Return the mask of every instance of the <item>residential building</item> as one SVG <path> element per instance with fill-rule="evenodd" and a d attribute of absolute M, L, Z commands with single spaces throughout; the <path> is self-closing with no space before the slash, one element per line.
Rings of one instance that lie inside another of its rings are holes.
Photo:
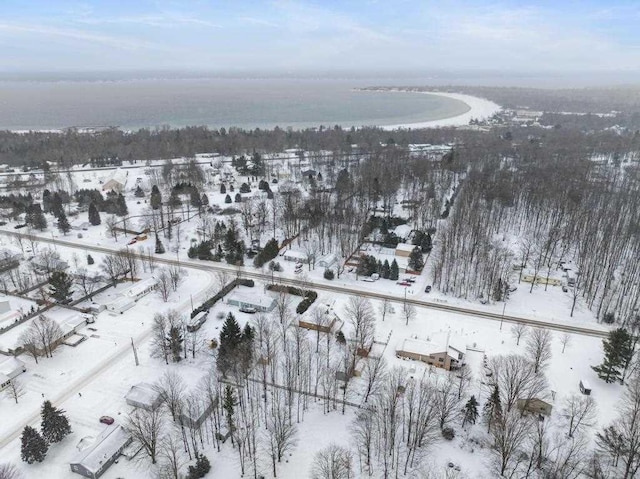
<path fill-rule="evenodd" d="M 79 452 L 70 464 L 71 471 L 92 479 L 97 479 L 115 462 L 127 445 L 131 443 L 132 439 L 131 435 L 120 425 L 112 425 L 105 428 L 92 444 Z"/>
<path fill-rule="evenodd" d="M 160 406 L 162 400 L 160 392 L 150 384 L 142 382 L 132 386 L 128 393 L 125 396 L 126 403 L 133 407 L 144 409 L 150 411 L 155 409 Z"/>
<path fill-rule="evenodd" d="M 439 345 L 428 342 L 415 339 L 405 339 L 400 348 L 396 350 L 396 356 L 400 358 L 406 358 L 423 362 L 447 370 L 452 370 L 459 369 L 464 363 L 464 353 L 461 348 L 457 348 L 449 344 L 443 345 Z"/>
<path fill-rule="evenodd" d="M 275 307 L 276 303 L 276 299 L 270 296 L 250 293 L 235 292 L 227 297 L 227 304 L 239 307 L 243 309 L 252 308 L 259 312 L 271 312 Z"/>

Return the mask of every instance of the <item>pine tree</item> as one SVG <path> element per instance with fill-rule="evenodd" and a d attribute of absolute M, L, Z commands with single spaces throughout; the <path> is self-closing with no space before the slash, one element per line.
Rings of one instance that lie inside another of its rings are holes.
<path fill-rule="evenodd" d="M 464 427 L 467 423 L 471 424 L 475 424 L 477 420 L 478 416 L 478 403 L 474 395 L 472 395 L 468 402 L 465 405 L 464 410 L 464 414 L 462 426 Z"/>
<path fill-rule="evenodd" d="M 29 426 L 25 426 L 21 439 L 21 457 L 23 461 L 32 464 L 35 462 L 42 462 L 45 458 L 48 450 L 48 446 L 44 438 L 33 428 Z"/>
<path fill-rule="evenodd" d="M 424 261 L 422 253 L 420 247 L 414 247 L 409 256 L 408 267 L 413 271 L 421 271 L 424 266 Z"/>
<path fill-rule="evenodd" d="M 225 197 L 225 203 L 230 204 L 228 203 L 232 203 L 232 200 L 229 194 L 228 193 Z"/>
<path fill-rule="evenodd" d="M 165 253 L 165 249 L 158 235 L 156 235 L 155 252 L 157 254 L 163 254 Z"/>
<path fill-rule="evenodd" d="M 619 328 L 610 332 L 607 339 L 603 339 L 604 360 L 602 364 L 598 366 L 592 366 L 592 368 L 598 375 L 602 379 L 607 383 L 611 383 L 622 380 L 622 369 L 626 363 L 628 358 L 633 354 L 632 338 L 625 329 Z"/>
<path fill-rule="evenodd" d="M 55 217 L 59 217 L 63 212 L 63 205 L 62 198 L 58 191 L 53 194 L 51 205 L 51 211 Z"/>
<path fill-rule="evenodd" d="M 390 277 L 390 267 L 389 263 L 387 259 L 386 258 L 382 266 L 381 275 L 383 279 L 389 279 Z"/>
<path fill-rule="evenodd" d="M 119 193 L 117 197 L 116 204 L 116 214 L 119 216 L 126 216 L 128 213 L 128 209 L 125 197 L 120 193 Z"/>
<path fill-rule="evenodd" d="M 399 276 L 399 268 L 396 259 L 394 259 L 391 264 L 390 269 L 389 279 L 392 280 L 398 280 Z"/>
<path fill-rule="evenodd" d="M 242 202 L 242 198 L 240 193 L 236 193 L 235 198 L 235 202 L 238 203 Z"/>
<path fill-rule="evenodd" d="M 153 185 L 151 192 L 150 200 L 150 204 L 152 208 L 152 209 L 156 210 L 162 207 L 162 196 L 160 191 L 157 185 Z"/>
<path fill-rule="evenodd" d="M 490 430 L 492 425 L 502 416 L 502 409 L 500 395 L 498 385 L 496 384 L 489 398 L 485 404 L 483 414 L 488 426 L 488 431 Z"/>
<path fill-rule="evenodd" d="M 49 213 L 51 210 L 51 200 L 52 202 L 51 194 L 50 190 L 46 189 L 43 191 L 42 200 L 42 208 L 45 213 Z"/>
<path fill-rule="evenodd" d="M 226 194 L 226 187 L 223 182 L 222 184 L 221 182 L 220 187 L 220 194 Z"/>
<path fill-rule="evenodd" d="M 43 212 L 39 204 L 33 204 L 27 208 L 26 223 L 37 229 L 41 230 L 41 231 L 47 228 L 47 222 Z"/>
<path fill-rule="evenodd" d="M 239 346 L 242 340 L 242 333 L 235 317 L 232 313 L 229 313 L 226 318 L 221 330 L 217 361 L 217 367 L 225 378 L 228 371 L 237 360 L 236 353 Z"/>
<path fill-rule="evenodd" d="M 201 197 L 201 204 L 203 207 L 207 207 L 209 204 L 209 199 L 207 195 L 203 193 Z M 200 456 L 203 457 L 205 456 Z M 205 458 L 206 460 L 206 457 Z"/>
<path fill-rule="evenodd" d="M 95 226 L 101 224 L 101 220 L 99 212 L 95 204 L 96 203 L 91 202 L 89 206 L 88 213 L 88 220 L 90 224 Z"/>
<path fill-rule="evenodd" d="M 65 411 L 52 406 L 51 402 L 47 400 L 43 404 L 41 411 L 41 416 L 42 420 L 41 427 L 43 438 L 49 443 L 55 443 L 60 441 L 70 433 L 71 433 L 71 428 L 68 419 L 65 415 Z"/>
<path fill-rule="evenodd" d="M 71 227 L 66 215 L 63 211 L 58 218 L 57 226 L 60 231 L 65 235 L 70 231 Z"/>
<path fill-rule="evenodd" d="M 49 279 L 49 293 L 56 301 L 60 302 L 65 300 L 69 296 L 71 289 L 73 285 L 73 279 L 63 271 L 54 271 Z"/>
<path fill-rule="evenodd" d="M 87 256 L 87 264 L 90 265 L 94 264 L 95 262 L 95 261 L 91 255 L 89 253 Z"/>
<path fill-rule="evenodd" d="M 231 434 L 232 442 L 233 444 L 233 433 L 235 429 L 234 420 L 234 410 L 237 403 L 234 395 L 233 390 L 228 384 L 225 387 L 222 407 L 226 414 L 227 422 L 228 429 Z"/>
<path fill-rule="evenodd" d="M 181 354 L 183 350 L 183 338 L 182 331 L 176 326 L 172 326 L 169 331 L 168 335 L 166 339 L 167 344 L 171 352 L 173 361 L 178 362 L 182 359 Z"/>
<path fill-rule="evenodd" d="M 144 192 L 141 187 L 142 186 L 138 185 L 134 193 L 135 196 L 141 198 L 145 196 Z"/>

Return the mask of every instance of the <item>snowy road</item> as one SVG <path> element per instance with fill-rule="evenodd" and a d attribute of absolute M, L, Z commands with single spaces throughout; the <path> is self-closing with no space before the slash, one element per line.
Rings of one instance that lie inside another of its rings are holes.
<path fill-rule="evenodd" d="M 478 318 L 509 323 L 522 323 L 533 327 L 544 328 L 564 332 L 599 337 L 605 337 L 609 334 L 607 329 L 599 325 L 592 327 L 548 321 L 521 316 L 507 315 L 476 309 L 413 298 L 406 298 L 402 295 L 369 291 L 337 283 L 327 284 L 312 282 L 315 289 L 345 294 L 358 295 L 381 300 L 386 299 L 395 302 L 401 303 L 405 302 L 421 307 L 442 311 L 462 314 Z M 168 264 L 210 272 L 219 270 L 236 275 L 240 269 L 244 277 L 268 281 L 272 279 L 272 274 L 253 270 L 247 267 L 240 267 L 218 263 L 172 259 L 155 255 L 155 260 L 159 263 Z M 57 238 L 31 235 L 10 231 L 0 230 L 0 234 L 16 237 L 36 237 L 39 241 L 73 248 L 110 254 L 122 248 L 83 244 Z M 287 284 L 305 287 L 310 282 L 292 278 L 285 278 L 280 276 L 277 281 Z"/>

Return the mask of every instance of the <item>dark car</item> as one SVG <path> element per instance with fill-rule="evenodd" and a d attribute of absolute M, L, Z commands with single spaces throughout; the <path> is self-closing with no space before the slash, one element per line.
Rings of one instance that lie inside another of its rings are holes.
<path fill-rule="evenodd" d="M 427 285 L 425 289 L 426 294 L 427 293 L 431 293 L 430 292 L 432 288 L 432 286 L 431 285 Z"/>
<path fill-rule="evenodd" d="M 14 229 L 19 229 L 23 228 L 27 226 L 27 224 L 18 224 L 14 226 Z"/>
<path fill-rule="evenodd" d="M 100 416 L 99 422 L 108 425 L 110 425 L 114 423 L 114 419 L 112 417 L 108 416 L 102 416 L 101 418 Z"/>
<path fill-rule="evenodd" d="M 238 311 L 249 314 L 253 314 L 257 313 L 257 309 L 252 307 L 242 307 L 238 309 L 240 310 Z"/>

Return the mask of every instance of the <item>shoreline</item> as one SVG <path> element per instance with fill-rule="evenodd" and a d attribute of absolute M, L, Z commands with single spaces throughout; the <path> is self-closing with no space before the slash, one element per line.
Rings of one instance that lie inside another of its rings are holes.
<path fill-rule="evenodd" d="M 503 108 L 500 105 L 485 99 L 465 94 L 433 91 L 418 91 L 407 89 L 381 89 L 370 91 L 399 92 L 403 92 L 432 95 L 436 95 L 460 101 L 466 104 L 469 108 L 466 112 L 455 116 L 440 119 L 417 122 L 386 125 L 379 126 L 385 130 L 408 129 L 433 128 L 460 126 L 468 126 L 471 119 L 484 119 L 490 117 Z"/>

